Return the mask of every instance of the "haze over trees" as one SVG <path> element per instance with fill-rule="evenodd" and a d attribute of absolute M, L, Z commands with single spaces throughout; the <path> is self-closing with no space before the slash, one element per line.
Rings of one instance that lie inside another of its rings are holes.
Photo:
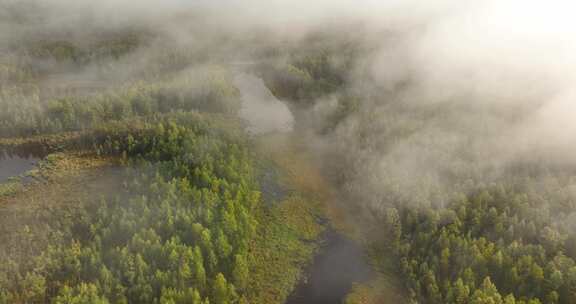
<path fill-rule="evenodd" d="M 560 3 L 539 15 L 540 6 L 528 0 L 525 13 L 516 13 L 516 0 L 504 0 L 503 4 L 470 4 L 476 11 L 456 5 L 438 6 L 446 14 L 419 16 L 396 12 L 413 6 L 390 7 L 366 4 L 365 9 L 322 1 L 309 6 L 311 13 L 294 22 L 295 12 L 281 5 L 266 16 L 244 2 L 249 11 L 233 17 L 229 10 L 205 4 L 183 10 L 180 3 L 139 5 L 126 0 L 121 7 L 94 4 L 85 6 L 64 1 L 52 5 L 31 1 L 1 3 L 0 24 L 16 31 L 0 30 L 0 102 L 0 142 L 9 149 L 38 144 L 53 153 L 111 162 L 120 169 L 112 193 L 98 193 L 72 207 L 52 205 L 41 213 L 42 225 L 31 221 L 4 228 L 8 245 L 0 246 L 0 303 L 192 303 L 196 304 L 283 303 L 313 254 L 323 218 L 327 218 L 305 194 L 281 207 L 263 199 L 265 171 L 271 169 L 238 117 L 243 99 L 233 80 L 237 72 L 259 76 L 275 96 L 287 104 L 295 118 L 293 135 L 312 156 L 335 194 L 331 203 L 362 242 L 379 273 L 398 281 L 407 303 L 442 303 L 563 304 L 576 303 L 575 172 L 571 93 L 573 75 L 562 66 L 572 62 L 573 44 L 556 43 L 554 51 L 543 47 L 542 35 L 553 33 L 551 40 L 572 36 L 573 24 L 541 23 L 553 16 L 565 20 Z M 510 38 L 514 45 L 493 43 L 494 33 Z M 387 13 L 390 21 L 375 20 L 369 8 Z M 41 171 L 49 176 L 54 156 L 48 156 Z M 24 192 L 0 192 L 0 199 L 17 198 Z M 327 11 L 341 17 L 338 25 L 324 17 Z M 75 14 L 60 20 L 59 8 Z M 384 286 L 373 286 L 374 299 Z M 491 20 L 494 29 L 477 20 Z M 537 15 L 536 23 L 522 22 Z M 7 208 L 6 214 L 25 212 Z"/>

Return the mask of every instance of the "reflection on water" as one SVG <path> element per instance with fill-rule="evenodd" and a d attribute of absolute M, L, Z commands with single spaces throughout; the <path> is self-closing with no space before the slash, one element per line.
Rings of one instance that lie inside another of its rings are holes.
<path fill-rule="evenodd" d="M 0 150 L 0 183 L 6 182 L 10 178 L 19 176 L 34 168 L 35 165 L 39 162 L 40 158 L 33 156 L 29 154 L 9 154 Z"/>
<path fill-rule="evenodd" d="M 315 258 L 312 264 L 307 271 L 307 277 L 296 288 L 285 304 L 334 304 L 343 303 L 346 296 L 351 290 L 353 283 L 361 283 L 370 279 L 373 275 L 372 269 L 362 248 L 359 244 L 334 231 L 328 231 L 325 236 L 325 243 L 319 254 Z"/>
<path fill-rule="evenodd" d="M 294 119 L 288 107 L 282 102 L 275 98 L 265 85 L 261 79 L 250 74 L 245 73 L 241 73 L 236 76 L 234 81 L 241 93 L 242 97 L 242 107 L 240 111 L 240 117 L 249 123 L 248 130 L 251 134 L 257 135 L 275 132 L 288 132 L 292 131 L 294 124 Z"/>

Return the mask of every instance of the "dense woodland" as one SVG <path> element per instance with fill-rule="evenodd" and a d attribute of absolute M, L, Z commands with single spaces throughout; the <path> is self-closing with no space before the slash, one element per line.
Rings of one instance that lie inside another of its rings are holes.
<path fill-rule="evenodd" d="M 446 187 L 438 182 L 439 176 L 430 175 L 422 163 L 420 175 L 397 176 L 371 181 L 364 178 L 368 170 L 360 165 L 355 150 L 337 144 L 329 147 L 350 154 L 338 157 L 345 165 L 327 167 L 335 182 L 343 185 L 342 195 L 352 201 L 365 201 L 368 212 L 376 215 L 370 224 L 380 228 L 370 227 L 375 259 L 380 260 L 382 256 L 393 255 L 398 261 L 397 271 L 403 278 L 411 300 L 420 303 L 574 303 L 576 299 L 576 239 L 571 222 L 575 206 L 571 191 L 574 180 L 573 170 L 540 160 L 536 163 L 521 160 L 504 168 L 497 178 L 492 177 L 495 167 L 488 166 L 481 168 L 469 159 L 476 158 L 475 142 L 467 142 L 471 146 L 459 153 L 445 173 L 451 185 Z M 314 107 L 320 98 L 336 98 L 337 105 L 321 124 L 310 124 L 317 132 L 326 136 L 337 136 L 340 127 L 350 133 L 347 123 L 354 118 L 361 117 L 366 120 L 354 132 L 354 143 L 369 151 L 379 151 L 386 155 L 397 142 L 414 140 L 423 149 L 433 150 L 445 142 L 410 137 L 425 128 L 438 128 L 438 119 L 450 120 L 443 112 L 463 105 L 441 103 L 433 105 L 409 104 L 394 101 L 394 94 L 387 93 L 379 97 L 349 90 L 336 89 L 354 84 L 354 78 L 346 78 L 346 62 L 354 62 L 356 55 L 367 51 L 351 45 L 345 41 L 339 46 L 309 44 L 301 50 L 291 52 L 289 64 L 263 69 L 263 75 L 272 74 L 266 78 L 276 94 L 305 108 Z M 384 108 L 383 112 L 366 112 L 360 105 L 376 104 Z M 362 183 L 373 183 L 378 192 L 364 184 L 349 183 L 357 174 L 362 176 Z M 380 197 L 376 204 L 367 200 L 366 191 L 376 192 Z M 460 125 L 473 134 L 479 126 Z M 386 165 L 393 171 L 395 165 L 392 161 Z M 407 156 L 399 154 L 397 161 Z M 474 109 L 487 112 L 491 109 Z M 495 131 L 488 129 L 483 131 L 487 133 Z M 382 126 L 376 122 L 383 119 Z"/>
<path fill-rule="evenodd" d="M 41 216 L 29 215 L 41 222 L 18 223 L 16 228 L 1 227 L 14 234 L 0 251 L 0 303 L 222 303 L 282 303 L 297 282 L 303 267 L 312 256 L 321 227 L 315 223 L 314 204 L 304 197 L 294 198 L 284 206 L 275 207 L 276 201 L 263 202 L 260 183 L 263 170 L 279 170 L 269 161 L 256 160 L 254 145 L 243 132 L 243 126 L 236 115 L 240 107 L 240 97 L 229 70 L 215 65 L 204 65 L 185 71 L 171 69 L 167 63 L 158 64 L 172 72 L 165 76 L 151 77 L 141 74 L 131 76 L 96 92 L 65 84 L 60 88 L 43 88 L 39 79 L 69 65 L 87 65 L 96 60 L 121 60 L 120 54 L 132 48 L 133 39 L 131 35 L 119 37 L 117 43 L 102 42 L 102 48 L 78 49 L 48 42 L 34 48 L 19 62 L 6 57 L 2 77 L 0 108 L 0 137 L 10 143 L 23 138 L 33 138 L 41 143 L 50 138 L 63 138 L 52 152 L 87 154 L 91 157 L 116 160 L 122 166 L 115 176 L 121 183 L 110 193 L 99 193 L 73 207 L 47 204 Z M 35 70 L 25 62 L 31 59 L 53 61 L 52 71 Z M 282 276 L 271 274 L 270 267 L 284 268 Z M 50 168 L 52 154 L 41 165 Z M 5 211 L 19 219 L 21 211 Z M 187 59 L 186 54 L 179 54 L 176 60 Z M 292 213 L 286 214 L 288 208 L 298 208 Z"/>
<path fill-rule="evenodd" d="M 102 157 L 114 157 L 123 163 L 121 191 L 92 202 L 85 202 L 72 212 L 73 216 L 59 218 L 50 225 L 50 235 L 41 246 L 3 251 L 0 273 L 0 303 L 181 303 L 208 304 L 249 303 L 255 259 L 252 255 L 259 231 L 278 231 L 277 244 L 314 240 L 270 225 L 261 214 L 266 213 L 258 181 L 259 167 L 250 144 L 236 118 L 242 100 L 232 82 L 232 68 L 223 64 L 196 64 L 212 54 L 207 50 L 166 50 L 153 55 L 144 67 L 134 68 L 125 58 L 154 34 L 137 30 L 115 35 L 103 34 L 103 39 L 84 45 L 59 39 L 10 46 L 0 54 L 0 138 L 13 138 L 80 133 L 66 148 L 80 149 Z M 478 137 L 456 154 L 447 153 L 434 138 L 414 136 L 427 130 L 447 128 L 453 103 L 425 105 L 396 101 L 394 93 L 361 78 L 362 57 L 370 54 L 370 46 L 345 35 L 337 37 L 325 32 L 312 34 L 292 45 L 261 45 L 250 54 L 265 59 L 251 67 L 278 97 L 290 103 L 297 116 L 297 131 L 304 130 L 327 142 L 323 156 L 338 161 L 324 168 L 342 199 L 368 217 L 362 219 L 376 266 L 381 255 L 393 260 L 412 303 L 537 304 L 576 303 L 576 235 L 570 222 L 576 207 L 573 196 L 574 171 L 543 162 L 519 161 L 495 173 L 490 165 L 479 169 L 479 147 L 487 134 L 498 133 L 498 128 L 454 120 L 457 126 Z M 404 141 L 435 153 L 423 157 L 451 158 L 450 167 L 439 176 L 418 167 L 418 176 L 393 174 L 395 161 L 407 156 L 391 148 Z M 96 88 L 80 88 L 72 82 L 61 90 L 42 87 L 44 78 L 96 63 L 103 78 L 125 68 L 130 76 Z M 391 172 L 385 179 L 371 174 L 369 154 L 393 155 L 383 167 Z M 313 110 L 327 100 L 333 101 L 329 113 L 316 117 Z M 479 113 L 489 113 L 492 109 L 479 109 Z M 183 62 L 195 68 L 182 69 Z M 367 91 L 357 89 L 359 81 Z M 311 254 L 310 248 L 300 250 Z"/>
<path fill-rule="evenodd" d="M 230 78 L 224 70 L 216 69 L 201 76 L 183 75 L 180 79 L 162 82 L 150 83 L 138 83 L 121 88 L 111 92 L 85 96 L 75 96 L 55 97 L 40 101 L 38 89 L 29 90 L 8 88 L 2 91 L 1 102 L 3 109 L 0 120 L 0 135 L 4 137 L 41 135 L 61 132 L 85 130 L 104 122 L 123 119 L 138 116 L 146 116 L 174 111 L 190 111 L 194 110 L 204 112 L 233 114 L 237 112 L 240 106 L 239 96 L 236 88 L 232 86 Z"/>
<path fill-rule="evenodd" d="M 87 207 L 78 217 L 59 226 L 63 245 L 50 246 L 37 260 L 29 261 L 30 265 L 14 265 L 4 273 L 3 284 L 10 292 L 2 294 L 5 303 L 24 302 L 40 302 L 52 298 L 54 303 L 181 303 L 223 303 L 238 302 L 248 280 L 247 250 L 256 228 L 257 222 L 253 215 L 260 201 L 250 161 L 242 145 L 205 134 L 213 131 L 197 126 L 187 127 L 161 121 L 156 125 L 137 134 L 128 131 L 127 126 L 94 143 L 100 153 L 121 153 L 139 169 L 126 172 L 125 194 Z M 21 276 L 18 269 L 33 269 Z"/>

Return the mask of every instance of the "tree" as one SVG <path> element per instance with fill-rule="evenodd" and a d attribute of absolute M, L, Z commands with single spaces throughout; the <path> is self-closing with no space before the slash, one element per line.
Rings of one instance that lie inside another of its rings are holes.
<path fill-rule="evenodd" d="M 511 294 L 507 295 L 504 299 L 504 304 L 515 304 L 516 302 L 515 297 Z"/>
<path fill-rule="evenodd" d="M 200 290 L 204 291 L 206 287 L 206 272 L 201 259 L 194 259 L 193 264 L 194 262 L 193 279 L 194 283 L 196 287 Z"/>
<path fill-rule="evenodd" d="M 222 273 L 218 273 L 215 278 L 212 285 L 212 303 L 215 304 L 228 304 L 229 302 L 229 295 L 228 284 L 223 274 Z"/>
<path fill-rule="evenodd" d="M 248 263 L 243 255 L 237 254 L 234 261 L 233 273 L 232 273 L 234 281 L 235 286 L 239 288 L 240 290 L 244 290 L 248 285 L 249 273 Z"/>
<path fill-rule="evenodd" d="M 470 290 L 468 286 L 466 286 L 461 278 L 458 278 L 455 284 L 453 289 L 452 289 L 454 297 L 453 302 L 456 304 L 463 304 L 468 303 L 469 296 L 470 294 Z"/>
<path fill-rule="evenodd" d="M 198 290 L 196 289 L 194 289 L 192 297 L 192 303 L 190 304 L 202 304 L 202 299 Z"/>
<path fill-rule="evenodd" d="M 91 284 L 81 283 L 80 285 L 74 288 L 71 288 L 67 286 L 64 286 L 58 296 L 54 299 L 54 304 L 109 304 L 109 301 L 105 298 L 99 295 L 98 289 L 95 285 Z"/>
<path fill-rule="evenodd" d="M 45 298 L 46 288 L 46 281 L 44 277 L 38 274 L 34 273 L 28 273 L 25 277 L 22 283 L 24 292 L 24 297 L 26 300 L 26 302 L 41 302 Z"/>
<path fill-rule="evenodd" d="M 558 292 L 554 291 L 551 291 L 546 297 L 546 303 L 549 304 L 557 304 L 559 301 L 559 297 L 560 299 Z"/>
<path fill-rule="evenodd" d="M 503 302 L 502 297 L 499 293 L 495 285 L 491 281 L 489 277 L 486 277 L 483 282 L 479 289 L 478 289 L 473 293 L 471 304 L 502 304 Z"/>

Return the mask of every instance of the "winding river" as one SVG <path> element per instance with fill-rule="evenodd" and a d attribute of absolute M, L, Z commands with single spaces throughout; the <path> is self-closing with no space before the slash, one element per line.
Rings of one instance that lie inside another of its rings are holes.
<path fill-rule="evenodd" d="M 286 304 L 335 304 L 342 303 L 351 289 L 354 283 L 360 283 L 369 280 L 373 274 L 372 269 L 360 244 L 333 230 L 329 229 L 323 236 L 319 252 L 305 271 L 303 278 L 289 297 Z M 241 93 L 243 102 L 240 115 L 248 124 L 248 131 L 254 135 L 261 135 L 265 134 L 291 132 L 294 125 L 294 118 L 289 108 L 282 102 L 274 97 L 260 78 L 246 73 L 239 73 L 235 78 L 235 83 Z"/>

